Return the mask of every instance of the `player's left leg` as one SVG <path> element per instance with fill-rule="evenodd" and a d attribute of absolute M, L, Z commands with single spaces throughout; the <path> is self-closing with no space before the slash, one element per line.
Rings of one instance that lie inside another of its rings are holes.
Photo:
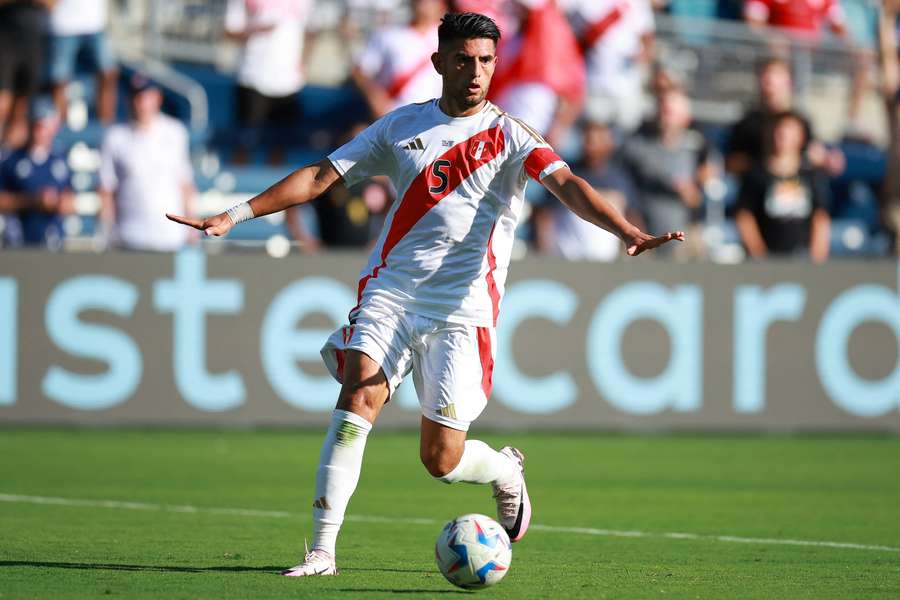
<path fill-rule="evenodd" d="M 481 441 L 466 439 L 469 426 L 483 410 L 490 394 L 493 362 L 494 334 L 490 329 L 446 323 L 427 336 L 424 349 L 417 352 L 413 361 L 413 375 L 422 408 L 420 447 L 421 460 L 431 475 L 446 483 L 466 482 L 492 485 L 497 503 L 498 519 L 513 542 L 523 537 L 530 523 L 531 508 L 524 477 L 524 455 L 517 449 L 508 446 L 498 451 Z"/>
<path fill-rule="evenodd" d="M 380 365 L 367 355 L 357 350 L 347 350 L 345 354 L 342 387 L 332 420 L 321 449 L 319 465 L 317 470 L 313 511 L 314 536 L 312 549 L 307 552 L 302 563 L 282 572 L 285 576 L 313 576 L 337 574 L 335 555 L 336 542 L 344 517 L 346 509 L 358 483 L 368 434 L 389 395 L 389 385 Z"/>

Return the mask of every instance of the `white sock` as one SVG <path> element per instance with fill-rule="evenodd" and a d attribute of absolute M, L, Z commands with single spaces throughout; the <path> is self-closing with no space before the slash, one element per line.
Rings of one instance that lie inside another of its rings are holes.
<path fill-rule="evenodd" d="M 335 410 L 321 450 L 319 465 L 316 476 L 316 489 L 313 510 L 314 539 L 312 549 L 325 551 L 334 556 L 337 536 L 343 521 L 346 508 L 358 482 L 367 436 L 373 426 L 362 417 L 347 411 Z"/>
<path fill-rule="evenodd" d="M 518 469 L 518 465 L 505 455 L 493 449 L 484 442 L 477 440 L 466 440 L 463 454 L 458 465 L 449 473 L 439 478 L 443 482 L 450 483 L 461 482 L 482 484 L 491 483 L 503 484 L 514 479 Z"/>

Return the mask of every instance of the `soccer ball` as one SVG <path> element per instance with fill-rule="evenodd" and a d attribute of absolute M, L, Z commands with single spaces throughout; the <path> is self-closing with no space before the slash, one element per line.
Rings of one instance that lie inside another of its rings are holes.
<path fill-rule="evenodd" d="M 511 546 L 508 536 L 500 524 L 486 516 L 478 514 L 468 514 L 453 519 L 444 526 L 437 539 L 435 547 L 435 555 L 437 566 L 446 579 L 452 584 L 465 589 L 477 589 L 494 585 L 504 577 L 511 563 Z"/>

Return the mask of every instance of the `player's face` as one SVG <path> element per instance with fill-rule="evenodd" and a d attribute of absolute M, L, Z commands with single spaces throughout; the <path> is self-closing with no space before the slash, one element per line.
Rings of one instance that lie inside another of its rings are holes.
<path fill-rule="evenodd" d="M 485 38 L 456 40 L 446 44 L 433 58 L 434 66 L 443 77 L 443 95 L 452 100 L 459 106 L 465 108 L 475 107 L 485 100 L 496 64 L 496 46 L 493 40 Z"/>

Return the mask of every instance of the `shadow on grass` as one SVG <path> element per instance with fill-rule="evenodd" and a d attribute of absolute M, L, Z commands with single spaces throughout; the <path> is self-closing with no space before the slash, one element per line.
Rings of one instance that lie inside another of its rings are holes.
<path fill-rule="evenodd" d="M 0 569 L 18 567 L 53 568 L 84 570 L 102 570 L 144 572 L 183 573 L 231 573 L 252 572 L 278 574 L 283 570 L 283 566 L 222 566 L 200 567 L 144 565 L 113 563 L 95 563 L 47 561 L 8 561 L 0 561 Z M 381 588 L 340 588 L 333 591 L 346 592 L 385 593 L 403 594 L 407 593 L 458 594 L 467 594 L 472 592 L 450 589 L 403 589 Z M 345 571 L 373 572 L 426 573 L 420 570 L 412 569 L 380 568 L 350 568 Z"/>
<path fill-rule="evenodd" d="M 259 567 L 239 566 L 188 567 L 178 566 L 167 566 L 102 563 L 58 562 L 30 561 L 0 561 L 0 568 L 19 567 L 56 568 L 87 570 L 108 570 L 156 572 L 193 573 L 218 572 L 264 572 L 279 573 L 285 568 L 282 566 L 263 566 Z"/>
<path fill-rule="evenodd" d="M 336 588 L 332 591 L 354 593 L 385 593 L 400 594 L 417 593 L 440 594 L 471 594 L 475 592 L 461 590 L 449 589 L 403 589 L 381 588 Z"/>
<path fill-rule="evenodd" d="M 429 575 L 433 572 L 419 569 L 388 568 L 371 568 L 350 567 L 346 568 L 339 568 L 339 572 L 385 572 L 408 573 L 415 573 L 425 575 Z"/>

